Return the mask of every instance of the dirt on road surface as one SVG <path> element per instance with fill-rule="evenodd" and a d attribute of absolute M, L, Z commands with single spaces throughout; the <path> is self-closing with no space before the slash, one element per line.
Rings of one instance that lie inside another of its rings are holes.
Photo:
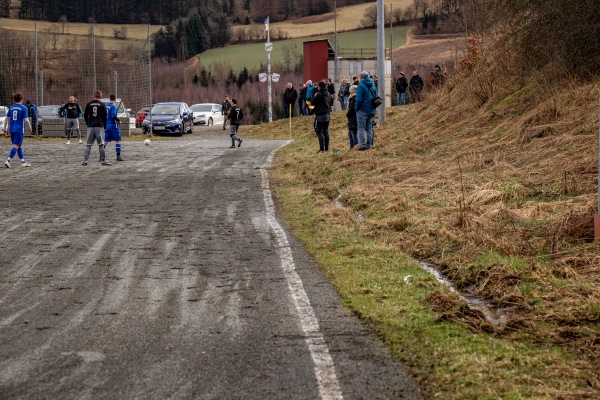
<path fill-rule="evenodd" d="M 154 141 L 147 147 L 140 141 L 124 141 L 122 162 L 114 162 L 114 145 L 106 149 L 113 166 L 100 166 L 95 145 L 88 166 L 80 166 L 85 145 L 26 140 L 23 150 L 31 168 L 22 168 L 14 161 L 13 168 L 0 171 L 0 399 L 32 398 L 189 399 L 357 399 L 422 398 L 416 383 L 361 321 L 341 305 L 340 299 L 316 265 L 276 217 L 268 184 L 269 155 L 286 142 L 245 140 L 240 148 L 230 149 L 229 135 L 221 131 L 204 129 L 174 140 Z M 0 157 L 7 156 L 10 141 L 0 140 Z"/>

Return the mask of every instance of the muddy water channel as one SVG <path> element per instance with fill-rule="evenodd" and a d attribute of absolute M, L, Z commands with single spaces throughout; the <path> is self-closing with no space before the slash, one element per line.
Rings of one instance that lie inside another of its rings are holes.
<path fill-rule="evenodd" d="M 501 331 L 505 328 L 508 322 L 509 318 L 505 310 L 501 309 L 490 303 L 480 298 L 475 291 L 471 292 L 464 291 L 460 291 L 454 287 L 451 281 L 442 274 L 434 264 L 419 260 L 415 260 L 423 270 L 434 276 L 436 280 L 450 291 L 456 295 L 472 310 L 481 313 L 485 318 L 496 330 Z M 333 200 L 333 204 L 339 208 L 348 208 L 340 200 L 344 191 L 340 191 L 337 197 Z M 357 221 L 362 221 L 364 216 L 355 211 L 355 217 Z M 406 284 L 410 284 L 410 275 L 403 278 Z"/>

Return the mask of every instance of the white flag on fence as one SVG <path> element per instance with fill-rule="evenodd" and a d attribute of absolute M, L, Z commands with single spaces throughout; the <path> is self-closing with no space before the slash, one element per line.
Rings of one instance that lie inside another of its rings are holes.
<path fill-rule="evenodd" d="M 267 17 L 264 21 L 265 27 L 266 27 L 265 31 L 269 31 L 269 17 Z"/>

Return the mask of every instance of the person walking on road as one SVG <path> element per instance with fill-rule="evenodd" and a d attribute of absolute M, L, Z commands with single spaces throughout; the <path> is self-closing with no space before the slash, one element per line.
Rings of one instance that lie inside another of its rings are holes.
<path fill-rule="evenodd" d="M 286 118 L 293 117 L 295 103 L 298 97 L 298 93 L 291 82 L 288 82 L 285 90 L 283 94 L 284 110 L 284 117 Z"/>
<path fill-rule="evenodd" d="M 367 150 L 372 148 L 374 137 L 372 120 L 375 115 L 375 108 L 372 104 L 372 100 L 376 95 L 376 91 L 375 86 L 367 71 L 362 71 L 359 75 L 359 83 L 357 87 L 355 106 L 357 114 L 357 128 L 359 144 L 358 150 Z"/>
<path fill-rule="evenodd" d="M 231 144 L 230 148 L 235 148 L 235 141 L 238 141 L 238 147 L 240 147 L 243 141 L 240 137 L 237 136 L 237 132 L 239 128 L 240 122 L 244 115 L 241 109 L 237 104 L 237 101 L 234 97 L 231 101 L 231 108 L 229 114 L 230 134 L 231 140 Z"/>
<path fill-rule="evenodd" d="M 13 96 L 14 103 L 8 110 L 7 115 L 4 121 L 3 133 L 6 137 L 10 132 L 11 140 L 13 146 L 5 163 L 5 168 L 11 168 L 11 160 L 18 154 L 22 167 L 30 167 L 30 164 L 26 163 L 22 147 L 24 136 L 25 126 L 27 125 L 30 132 L 33 132 L 28 116 L 29 116 L 27 107 L 23 105 L 23 95 L 18 93 Z"/>
<path fill-rule="evenodd" d="M 109 102 L 107 106 L 107 116 L 106 129 L 104 133 L 104 147 L 106 148 L 107 142 L 115 141 L 116 159 L 118 161 L 125 161 L 121 156 L 121 142 L 122 138 L 121 133 L 119 128 L 120 122 L 118 118 L 118 107 L 116 103 L 116 95 L 112 93 L 109 97 Z"/>
<path fill-rule="evenodd" d="M 231 102 L 228 95 L 226 95 L 224 100 L 222 104 L 223 127 L 223 130 L 225 130 L 227 125 L 228 118 L 231 107 Z"/>
<path fill-rule="evenodd" d="M 77 133 L 80 145 L 82 142 L 81 137 L 81 133 L 79 125 L 79 118 L 82 114 L 82 110 L 80 106 L 74 96 L 69 96 L 69 102 L 62 107 L 62 111 L 66 117 L 66 130 L 67 140 L 66 144 L 70 144 L 70 141 L 73 131 Z"/>
<path fill-rule="evenodd" d="M 329 151 L 329 141 L 330 143 L 329 130 L 330 116 L 332 99 L 327 87 L 327 83 L 323 81 L 318 84 L 319 89 L 313 97 L 312 104 L 314 107 L 315 120 L 314 125 L 315 131 L 319 141 L 319 153 L 323 153 Z"/>
<path fill-rule="evenodd" d="M 102 95 L 101 91 L 97 90 L 94 93 L 94 98 L 86 106 L 84 112 L 84 119 L 87 125 L 87 139 L 86 148 L 84 152 L 84 160 L 81 165 L 86 166 L 88 163 L 88 159 L 90 155 L 92 146 L 95 141 L 99 147 L 101 165 L 108 166 L 112 164 L 105 160 L 105 150 L 102 135 L 107 125 L 107 109 L 103 102 L 101 101 Z"/>

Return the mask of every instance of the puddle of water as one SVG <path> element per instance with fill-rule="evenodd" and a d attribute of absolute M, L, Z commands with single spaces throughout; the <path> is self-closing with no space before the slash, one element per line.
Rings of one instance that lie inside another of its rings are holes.
<path fill-rule="evenodd" d="M 431 264 L 419 260 L 419 264 L 421 268 L 435 277 L 437 281 L 444 285 L 446 287 L 453 293 L 457 295 L 460 299 L 466 303 L 469 308 L 482 314 L 490 324 L 500 331 L 501 331 L 506 327 L 508 320 L 508 316 L 502 313 L 500 309 L 488 302 L 479 298 L 472 294 L 461 292 L 454 288 L 451 282 L 447 279 Z"/>
<path fill-rule="evenodd" d="M 431 264 L 422 261 L 418 261 L 421 268 L 435 277 L 437 281 L 442 284 L 464 301 L 470 309 L 481 313 L 490 324 L 500 331 L 506 328 L 508 320 L 508 316 L 501 312 L 503 311 L 490 303 L 477 297 L 475 294 L 462 292 L 453 287 L 452 283 L 447 279 Z M 339 208 L 347 208 L 340 200 L 343 194 L 343 190 L 340 190 L 338 196 L 333 200 L 333 204 Z M 355 213 L 357 221 L 364 220 L 364 216 L 358 213 Z M 413 275 L 404 276 L 404 282 L 408 284 L 409 278 Z"/>

